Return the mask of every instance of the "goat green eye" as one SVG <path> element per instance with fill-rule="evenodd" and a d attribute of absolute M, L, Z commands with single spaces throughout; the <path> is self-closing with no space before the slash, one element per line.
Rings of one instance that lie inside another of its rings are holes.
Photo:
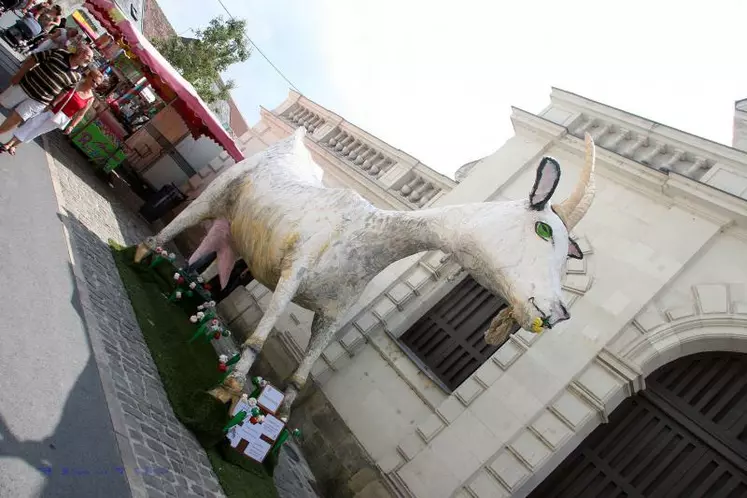
<path fill-rule="evenodd" d="M 552 228 L 547 224 L 543 222 L 537 222 L 535 226 L 535 230 L 538 235 L 542 238 L 546 240 L 552 239 Z"/>

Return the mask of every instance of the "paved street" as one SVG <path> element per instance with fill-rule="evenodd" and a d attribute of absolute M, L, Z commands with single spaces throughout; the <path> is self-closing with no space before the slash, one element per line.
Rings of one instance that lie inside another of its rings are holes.
<path fill-rule="evenodd" d="M 0 269 L 0 313 L 5 323 L 0 351 L 0 497 L 93 497 L 102 496 L 121 497 L 130 495 L 98 372 L 82 313 L 46 156 L 38 144 L 29 144 L 19 148 L 16 156 L 0 155 L 0 251 L 3 259 Z M 0 88 L 6 88 L 10 71 L 17 63 L 5 49 L 0 49 Z M 11 15 L 6 15 L 0 23 L 6 26 Z"/>

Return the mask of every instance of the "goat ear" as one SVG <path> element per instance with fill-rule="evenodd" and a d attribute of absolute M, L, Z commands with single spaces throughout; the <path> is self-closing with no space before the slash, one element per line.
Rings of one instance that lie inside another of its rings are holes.
<path fill-rule="evenodd" d="M 537 170 L 537 174 L 535 182 L 529 196 L 529 200 L 531 208 L 537 210 L 543 210 L 555 191 L 560 179 L 560 166 L 557 161 L 549 157 L 543 157 Z"/>
<path fill-rule="evenodd" d="M 583 254 L 579 246 L 573 239 L 569 238 L 569 242 L 568 255 L 569 258 L 578 259 L 580 260 L 583 259 Z"/>

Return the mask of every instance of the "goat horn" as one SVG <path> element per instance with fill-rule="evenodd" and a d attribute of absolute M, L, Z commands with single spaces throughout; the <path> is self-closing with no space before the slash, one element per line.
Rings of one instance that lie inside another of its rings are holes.
<path fill-rule="evenodd" d="M 594 178 L 595 158 L 595 146 L 592 138 L 587 132 L 585 135 L 585 165 L 575 189 L 569 197 L 559 205 L 553 205 L 553 209 L 564 223 L 569 231 L 581 220 L 586 213 L 592 202 L 595 194 L 595 182 Z"/>

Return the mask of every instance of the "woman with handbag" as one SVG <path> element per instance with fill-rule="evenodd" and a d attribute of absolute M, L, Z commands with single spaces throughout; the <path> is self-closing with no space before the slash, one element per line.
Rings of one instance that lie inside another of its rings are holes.
<path fill-rule="evenodd" d="M 65 134 L 69 134 L 80 121 L 93 103 L 94 89 L 103 83 L 104 77 L 98 69 L 93 69 L 88 72 L 77 86 L 70 91 L 61 93 L 50 105 L 49 109 L 33 117 L 15 130 L 13 138 L 7 143 L 0 146 L 0 152 L 8 152 L 13 156 L 17 146 L 21 143 L 27 143 L 39 136 L 55 129 L 63 129 Z"/>

